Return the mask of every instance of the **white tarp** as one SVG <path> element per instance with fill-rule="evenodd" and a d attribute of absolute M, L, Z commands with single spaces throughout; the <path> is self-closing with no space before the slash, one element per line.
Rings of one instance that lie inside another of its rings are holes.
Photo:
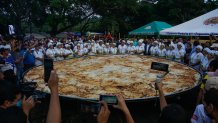
<path fill-rule="evenodd" d="M 161 31 L 160 34 L 163 35 L 178 35 L 195 36 L 207 36 L 211 34 L 214 35 L 218 35 L 218 9 L 216 9 L 203 15 L 186 22 L 178 25 Z"/>

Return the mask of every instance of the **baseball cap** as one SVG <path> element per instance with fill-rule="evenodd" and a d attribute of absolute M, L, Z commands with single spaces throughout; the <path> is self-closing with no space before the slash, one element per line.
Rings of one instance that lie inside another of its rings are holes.
<path fill-rule="evenodd" d="M 207 81 L 206 80 L 205 88 L 206 90 L 210 90 L 211 88 L 218 89 L 218 77 L 209 77 Z"/>

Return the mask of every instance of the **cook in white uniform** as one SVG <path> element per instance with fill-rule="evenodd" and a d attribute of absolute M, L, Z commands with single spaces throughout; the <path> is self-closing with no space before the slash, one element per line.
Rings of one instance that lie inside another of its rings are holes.
<path fill-rule="evenodd" d="M 130 41 L 130 44 L 127 49 L 127 53 L 132 55 L 133 54 L 137 53 L 136 52 L 136 48 L 133 44 L 133 41 Z"/>
<path fill-rule="evenodd" d="M 203 58 L 203 54 L 201 52 L 203 48 L 201 45 L 198 45 L 196 48 L 195 52 L 191 55 L 190 60 L 190 64 L 189 65 L 198 70 L 200 70 L 201 59 Z"/>
<path fill-rule="evenodd" d="M 54 60 L 55 61 L 56 61 L 56 57 L 55 54 L 56 56 L 56 51 L 55 51 L 52 43 L 48 43 L 48 49 L 46 51 L 46 56 Z"/>
<path fill-rule="evenodd" d="M 186 51 L 182 49 L 182 45 L 183 46 L 181 42 L 180 41 L 177 45 L 177 51 L 175 53 L 175 61 L 180 62 L 184 62 L 184 59 Z"/>
<path fill-rule="evenodd" d="M 114 54 L 113 55 L 117 54 L 117 50 L 116 43 L 111 43 L 110 54 Z"/>
<path fill-rule="evenodd" d="M 33 53 L 35 57 L 35 64 L 36 66 L 44 64 L 43 63 L 44 55 L 42 51 L 41 49 L 40 51 L 40 47 L 41 46 L 37 45 L 36 44 L 35 49 Z"/>
<path fill-rule="evenodd" d="M 118 47 L 118 52 L 121 54 L 126 54 L 127 50 L 127 46 L 125 44 L 125 40 L 122 40 L 122 42 Z"/>
<path fill-rule="evenodd" d="M 96 55 L 97 53 L 97 48 L 94 42 L 92 42 L 91 44 L 90 53 L 89 51 L 88 55 Z"/>
<path fill-rule="evenodd" d="M 175 51 L 174 45 L 171 45 L 170 43 L 169 48 L 166 52 L 166 58 L 170 60 L 174 60 L 176 52 Z"/>
<path fill-rule="evenodd" d="M 89 48 L 88 44 L 85 44 L 83 49 L 83 53 L 84 55 L 88 55 L 89 51 L 88 46 Z"/>
<path fill-rule="evenodd" d="M 136 53 L 140 55 L 144 55 L 144 50 L 145 50 L 143 45 L 142 44 L 143 40 L 139 40 L 138 45 L 137 47 L 136 45 Z"/>
<path fill-rule="evenodd" d="M 160 57 L 165 58 L 166 56 L 166 51 L 165 46 L 162 42 L 160 45 L 160 47 L 157 51 L 157 55 Z"/>
<path fill-rule="evenodd" d="M 154 40 L 153 45 L 152 47 L 151 45 L 150 52 L 152 56 L 156 56 L 157 55 L 158 47 L 158 43 L 159 42 L 155 41 Z"/>
<path fill-rule="evenodd" d="M 103 43 L 104 42 L 100 40 L 99 43 L 99 45 L 97 49 L 97 53 L 99 54 L 103 54 L 104 52 L 104 47 L 105 47 Z"/>
<path fill-rule="evenodd" d="M 110 52 L 110 47 L 109 43 L 106 43 L 106 47 L 104 47 L 104 54 L 109 54 Z"/>
<path fill-rule="evenodd" d="M 65 59 L 69 59 L 74 57 L 74 53 L 73 52 L 70 45 L 68 44 L 65 45 L 66 49 L 64 51 Z"/>
<path fill-rule="evenodd" d="M 77 44 L 77 49 L 75 51 L 75 55 L 78 56 L 82 56 L 83 54 L 83 50 L 80 46 L 80 44 Z"/>
<path fill-rule="evenodd" d="M 207 71 L 210 63 L 214 58 L 213 56 L 213 52 L 208 48 L 205 48 L 203 51 L 203 55 L 204 55 L 201 60 L 200 72 L 204 73 L 205 72 Z"/>
<path fill-rule="evenodd" d="M 56 48 L 55 47 L 56 55 L 56 59 L 59 60 L 64 60 L 64 53 L 63 44 L 59 42 L 58 41 Z"/>

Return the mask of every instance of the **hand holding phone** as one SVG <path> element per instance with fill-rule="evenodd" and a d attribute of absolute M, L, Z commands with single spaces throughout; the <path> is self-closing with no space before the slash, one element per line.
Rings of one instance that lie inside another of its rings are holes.
<path fill-rule="evenodd" d="M 118 101 L 116 96 L 114 95 L 100 95 L 100 101 L 103 101 L 110 105 L 114 105 L 118 104 Z"/>
<path fill-rule="evenodd" d="M 48 82 L 48 81 L 50 77 L 51 72 L 53 69 L 53 59 L 49 58 L 45 58 L 44 61 L 44 80 L 47 84 Z"/>

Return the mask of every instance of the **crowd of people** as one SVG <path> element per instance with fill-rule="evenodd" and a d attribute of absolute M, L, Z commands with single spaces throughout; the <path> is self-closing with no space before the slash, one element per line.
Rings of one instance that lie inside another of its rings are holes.
<path fill-rule="evenodd" d="M 23 72 L 35 66 L 42 65 L 45 57 L 51 58 L 55 61 L 79 57 L 86 55 L 114 55 L 118 54 L 123 55 L 127 54 L 134 55 L 149 55 L 157 57 L 164 58 L 189 65 L 202 73 L 205 77 L 205 83 L 202 83 L 198 99 L 198 104 L 190 121 L 193 123 L 218 123 L 218 98 L 213 98 L 218 96 L 218 62 L 217 58 L 218 52 L 218 39 L 214 36 L 210 36 L 210 41 L 201 44 L 197 38 L 194 42 L 189 39 L 178 38 L 176 39 L 158 39 L 153 38 L 147 39 L 137 39 L 137 38 L 117 40 L 108 40 L 85 37 L 81 37 L 62 39 L 57 38 L 35 39 L 35 38 L 25 41 L 12 38 L 8 41 L 5 41 L 1 36 L 0 41 L 0 109 L 0 121 L 7 123 L 22 122 L 20 123 L 28 122 L 29 113 L 36 103 L 32 97 L 22 97 L 21 93 L 18 87 L 22 81 Z M 184 110 L 181 106 L 174 104 L 167 104 L 162 87 L 162 83 L 155 83 L 157 91 L 158 89 L 160 100 L 161 114 L 159 119 L 159 123 L 185 123 L 187 118 Z M 58 94 L 58 76 L 55 71 L 52 71 L 48 84 L 51 91 L 50 104 L 47 119 L 47 123 L 61 123 L 61 112 Z M 128 123 L 134 123 L 134 120 L 126 105 L 125 100 L 122 95 L 117 95 L 118 105 L 114 105 L 113 107 L 121 110 L 124 114 Z M 97 123 L 107 123 L 110 113 L 106 102 L 101 102 L 101 109 L 97 117 Z"/>

